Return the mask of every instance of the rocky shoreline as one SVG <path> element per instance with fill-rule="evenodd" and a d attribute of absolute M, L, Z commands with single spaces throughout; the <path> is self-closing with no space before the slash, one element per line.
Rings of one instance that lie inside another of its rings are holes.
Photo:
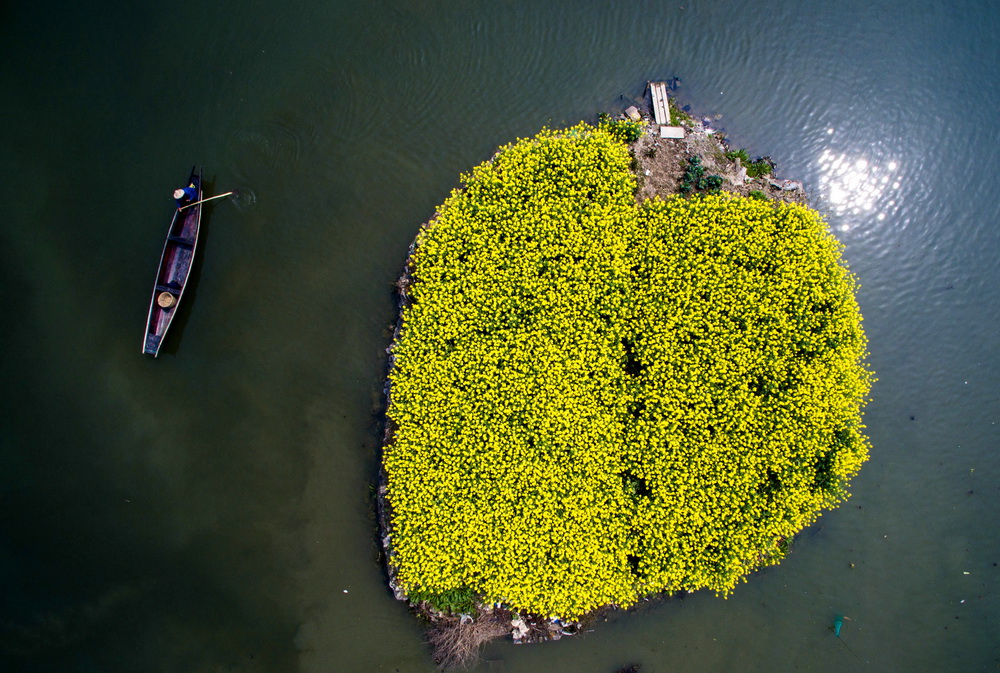
<path fill-rule="evenodd" d="M 618 119 L 636 119 L 646 125 L 643 134 L 631 147 L 638 166 L 636 173 L 639 183 L 637 201 L 643 201 L 658 196 L 662 198 L 679 193 L 686 161 L 691 157 L 698 157 L 706 172 L 724 178 L 721 190 L 747 197 L 753 192 L 761 192 L 769 199 L 804 204 L 808 203 L 807 195 L 801 182 L 792 180 L 778 179 L 772 174 L 750 178 L 740 159 L 729 159 L 726 155 L 731 149 L 725 136 L 712 127 L 710 118 L 694 118 L 675 107 L 671 98 L 671 112 L 674 123 L 684 129 L 684 138 L 661 138 L 650 110 L 630 109 L 631 115 L 623 112 Z M 762 157 L 773 167 L 775 163 L 766 157 Z"/>
<path fill-rule="evenodd" d="M 721 190 L 743 196 L 756 192 L 768 199 L 805 204 L 808 196 L 799 181 L 776 179 L 772 174 L 751 178 L 739 158 L 731 159 L 725 155 L 731 151 L 725 136 L 712 128 L 710 118 L 696 119 L 677 109 L 671 98 L 671 113 L 675 124 L 684 128 L 684 138 L 662 138 L 647 101 L 644 111 L 633 107 L 622 112 L 617 119 L 637 121 L 643 124 L 643 133 L 631 147 L 638 184 L 637 202 L 657 197 L 663 198 L 680 193 L 686 164 L 696 156 L 707 173 L 722 178 Z M 467 663 L 462 656 L 475 656 L 481 644 L 508 633 L 515 644 L 543 642 L 577 634 L 585 630 L 587 625 L 617 606 L 609 605 L 588 616 L 584 622 L 513 612 L 500 605 L 480 605 L 475 614 L 455 615 L 439 611 L 425 601 L 411 601 L 396 580 L 392 559 L 391 509 L 387 499 L 387 479 L 384 467 L 380 465 L 377 489 L 377 512 L 379 531 L 389 586 L 397 600 L 409 602 L 411 609 L 429 624 L 431 643 L 436 661 L 443 668 L 454 668 Z M 403 273 L 396 282 L 398 312 L 391 343 L 397 343 L 402 327 L 402 313 L 410 304 L 409 289 L 412 283 L 413 257 L 416 244 L 416 238 L 409 247 Z M 392 391 L 389 377 L 396 362 L 391 344 L 386 350 L 388 358 L 384 391 L 386 411 L 390 406 Z M 390 445 L 395 431 L 392 421 L 385 415 L 382 447 Z M 432 227 L 437 217 L 436 212 L 420 229 Z"/>

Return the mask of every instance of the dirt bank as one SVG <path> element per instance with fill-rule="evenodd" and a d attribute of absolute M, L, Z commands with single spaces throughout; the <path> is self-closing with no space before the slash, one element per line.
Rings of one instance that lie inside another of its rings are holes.
<path fill-rule="evenodd" d="M 682 179 L 690 157 L 699 157 L 707 175 L 718 175 L 724 179 L 722 190 L 747 197 L 752 191 L 759 191 L 771 199 L 806 204 L 807 196 L 801 182 L 779 179 L 772 175 L 754 178 L 747 177 L 746 168 L 740 161 L 727 158 L 725 154 L 731 150 L 723 135 L 715 131 L 707 120 L 694 118 L 681 112 L 672 104 L 672 123 L 685 129 L 685 137 L 681 139 L 661 138 L 649 108 L 639 111 L 646 126 L 644 134 L 632 145 L 632 152 L 636 160 L 639 189 L 636 197 L 640 201 L 658 196 L 662 198 L 679 193 Z"/>

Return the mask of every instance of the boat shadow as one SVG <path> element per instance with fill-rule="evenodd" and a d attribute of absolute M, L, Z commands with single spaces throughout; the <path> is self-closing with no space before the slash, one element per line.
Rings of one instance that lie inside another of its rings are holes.
<path fill-rule="evenodd" d="M 202 263 L 209 246 L 209 232 L 212 209 L 216 202 L 210 202 L 203 205 L 198 237 L 198 243 L 188 280 L 185 286 L 184 295 L 175 315 L 160 351 L 161 355 L 165 353 L 173 356 L 177 354 L 180 349 L 186 327 L 197 299 L 197 294 L 202 268 Z M 215 194 L 215 176 L 210 179 L 202 179 L 203 194 Z"/>

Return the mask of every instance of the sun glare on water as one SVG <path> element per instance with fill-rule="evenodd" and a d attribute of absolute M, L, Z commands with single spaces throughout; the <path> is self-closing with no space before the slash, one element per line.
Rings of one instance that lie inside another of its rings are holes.
<path fill-rule="evenodd" d="M 825 150 L 818 160 L 820 170 L 819 185 L 821 194 L 836 215 L 842 216 L 874 216 L 880 221 L 885 219 L 887 211 L 891 211 L 896 204 L 891 194 L 901 188 L 897 171 L 900 165 L 893 160 L 880 164 L 876 164 L 863 157 Z M 838 227 L 844 231 L 852 229 L 859 223 L 856 218 L 846 217 L 844 223 Z"/>

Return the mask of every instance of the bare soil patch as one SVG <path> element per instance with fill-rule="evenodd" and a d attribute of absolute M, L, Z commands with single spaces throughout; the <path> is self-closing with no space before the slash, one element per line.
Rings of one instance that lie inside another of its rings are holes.
<path fill-rule="evenodd" d="M 741 196 L 748 196 L 751 191 L 760 191 L 770 199 L 805 204 L 808 198 L 800 182 L 779 179 L 772 175 L 749 179 L 741 162 L 725 157 L 730 150 L 724 136 L 714 131 L 704 120 L 692 119 L 674 123 L 685 128 L 685 137 L 681 139 L 660 138 L 659 128 L 652 120 L 651 110 L 647 109 L 641 113 L 647 129 L 632 147 L 639 187 L 636 198 L 639 202 L 656 197 L 664 198 L 680 192 L 680 184 L 691 156 L 699 157 L 707 175 L 718 175 L 725 180 L 721 189 Z"/>

